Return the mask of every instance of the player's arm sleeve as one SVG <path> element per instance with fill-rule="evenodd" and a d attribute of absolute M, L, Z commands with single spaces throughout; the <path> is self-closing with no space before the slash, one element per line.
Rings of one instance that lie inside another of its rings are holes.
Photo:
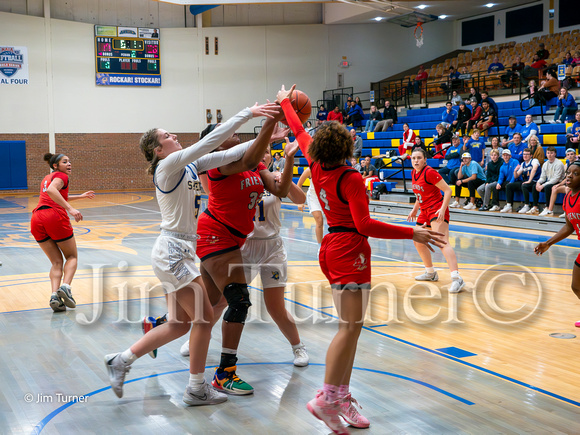
<path fill-rule="evenodd" d="M 312 137 L 306 132 L 288 98 L 285 98 L 281 103 L 282 108 L 289 126 L 294 134 L 301 150 L 303 154 L 306 158 L 310 166 L 311 160 L 308 153 L 308 147 L 312 141 Z"/>
<path fill-rule="evenodd" d="M 412 239 L 413 235 L 413 228 L 389 224 L 375 220 L 370 218 L 367 197 L 364 184 L 360 174 L 353 172 L 344 177 L 340 185 L 341 192 L 344 198 L 348 203 L 357 231 L 361 234 L 366 236 L 385 239 Z"/>
<path fill-rule="evenodd" d="M 221 167 L 241 159 L 245 153 L 253 143 L 254 139 L 224 151 L 220 151 L 208 154 L 195 161 L 195 164 L 199 172 L 204 172 L 214 168 Z"/>
<path fill-rule="evenodd" d="M 198 159 L 214 150 L 233 134 L 236 130 L 253 117 L 251 110 L 246 108 L 227 121 L 216 128 L 212 132 L 196 143 L 183 150 L 175 152 L 166 157 L 166 170 L 170 173 L 183 169 L 188 164 Z"/>

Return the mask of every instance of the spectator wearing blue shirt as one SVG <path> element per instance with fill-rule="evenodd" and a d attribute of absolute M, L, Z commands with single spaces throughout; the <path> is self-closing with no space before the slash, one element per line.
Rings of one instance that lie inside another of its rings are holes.
<path fill-rule="evenodd" d="M 499 62 L 499 58 L 497 56 L 493 58 L 493 63 L 489 65 L 488 70 L 487 69 L 488 74 L 492 72 L 496 72 L 501 71 L 505 69 L 504 65 Z"/>
<path fill-rule="evenodd" d="M 470 153 L 473 162 L 477 162 L 482 168 L 484 165 L 484 158 L 486 145 L 485 144 L 485 139 L 480 136 L 480 132 L 478 129 L 474 129 L 471 137 L 466 143 L 463 148 L 463 151 Z"/>
<path fill-rule="evenodd" d="M 521 163 L 523 160 L 523 150 L 526 148 L 526 144 L 522 142 L 522 133 L 514 133 L 513 138 L 513 143 L 509 145 L 508 149 L 511 151 L 512 158 L 517 160 Z"/>
<path fill-rule="evenodd" d="M 454 66 L 450 66 L 449 69 L 448 83 L 443 83 L 439 86 L 443 91 L 447 93 L 451 87 L 452 91 L 453 89 L 457 89 L 459 86 L 459 76 L 460 76 L 459 72 L 455 70 Z"/>
<path fill-rule="evenodd" d="M 528 114 L 525 118 L 526 122 L 521 131 L 522 141 L 524 144 L 528 144 L 529 140 L 532 135 L 536 135 L 539 133 L 539 129 L 537 125 L 533 121 L 532 115 Z"/>
<path fill-rule="evenodd" d="M 499 177 L 499 175 L 503 162 L 500 158 L 500 150 L 496 148 L 491 150 L 490 155 L 490 160 L 486 166 L 486 183 L 477 188 L 478 193 L 483 199 L 483 204 L 479 211 L 495 211 L 499 210 L 499 194 L 495 187 L 496 187 Z M 490 209 L 490 198 L 492 207 Z"/>
<path fill-rule="evenodd" d="M 567 116 L 577 110 L 577 104 L 574 99 L 574 97 L 570 94 L 566 88 L 562 87 L 559 94 L 558 99 L 558 103 L 556 111 L 554 117 L 554 119 L 549 121 L 551 123 L 562 123 L 566 121 Z"/>
<path fill-rule="evenodd" d="M 345 121 L 345 125 L 352 124 L 356 129 L 357 125 L 356 124 L 360 122 L 364 119 L 364 113 L 362 109 L 355 101 L 350 101 L 350 108 L 347 113 L 347 116 Z"/>
<path fill-rule="evenodd" d="M 513 141 L 513 136 L 516 132 L 521 134 L 522 128 L 517 122 L 517 118 L 513 115 L 509 117 L 508 126 L 505 127 L 504 134 L 504 139 L 501 145 L 505 148 L 509 146 Z"/>
<path fill-rule="evenodd" d="M 446 183 L 450 185 L 455 185 L 457 178 L 457 173 L 461 164 L 462 145 L 459 137 L 455 136 L 452 139 L 451 146 L 447 148 L 445 158 L 447 161 L 447 165 L 438 171 Z"/>
<path fill-rule="evenodd" d="M 452 104 L 449 100 L 446 104 L 446 109 L 443 111 L 442 116 L 442 122 L 448 129 L 450 128 L 455 129 L 457 125 L 457 120 L 458 114 L 456 110 L 452 108 Z"/>
<path fill-rule="evenodd" d="M 572 146 L 577 149 L 580 142 L 580 110 L 578 110 L 575 115 L 576 122 L 571 126 L 570 131 L 567 135 L 567 145 Z"/>
<path fill-rule="evenodd" d="M 511 151 L 507 149 L 503 150 L 502 157 L 504 163 L 501 167 L 499 176 L 496 187 L 495 187 L 499 195 L 499 190 L 504 190 L 506 187 L 508 185 L 516 180 L 514 172 L 519 165 L 519 162 L 515 159 L 511 159 Z M 512 208 L 511 204 L 507 204 L 500 212 L 511 212 Z M 499 206 L 495 206 L 498 207 L 490 209 L 490 211 L 495 211 L 499 210 Z"/>
<path fill-rule="evenodd" d="M 323 123 L 327 120 L 328 112 L 325 108 L 324 105 L 320 105 L 316 116 L 317 120 L 317 126 L 321 125 Z"/>
<path fill-rule="evenodd" d="M 466 152 L 462 154 L 462 162 L 457 175 L 456 190 L 456 201 L 452 204 L 457 204 L 457 208 L 459 205 L 459 199 L 461 196 L 462 187 L 467 184 L 470 196 L 470 201 L 467 205 L 463 207 L 466 210 L 472 210 L 476 208 L 475 203 L 475 192 L 478 187 L 486 182 L 486 177 L 482 167 L 474 161 L 472 161 L 470 153 Z"/>

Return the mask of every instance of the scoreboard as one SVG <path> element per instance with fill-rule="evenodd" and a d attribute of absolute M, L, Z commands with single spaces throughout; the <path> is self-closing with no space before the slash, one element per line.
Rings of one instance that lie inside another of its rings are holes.
<path fill-rule="evenodd" d="M 161 86 L 160 55 L 160 48 L 159 29 L 151 28 L 123 27 L 95 25 L 95 46 L 96 86 Z"/>

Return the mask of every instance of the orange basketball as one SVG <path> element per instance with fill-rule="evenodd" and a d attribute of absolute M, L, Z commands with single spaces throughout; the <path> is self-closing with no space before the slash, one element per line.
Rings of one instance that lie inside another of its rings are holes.
<path fill-rule="evenodd" d="M 296 90 L 292 93 L 291 102 L 292 106 L 296 112 L 302 124 L 303 124 L 309 119 L 312 109 L 311 102 L 309 98 L 303 91 Z M 281 122 L 287 124 L 285 117 Z"/>

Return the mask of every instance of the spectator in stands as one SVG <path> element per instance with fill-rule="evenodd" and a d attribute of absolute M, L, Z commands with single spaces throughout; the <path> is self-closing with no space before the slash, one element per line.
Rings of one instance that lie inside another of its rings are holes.
<path fill-rule="evenodd" d="M 517 118 L 513 115 L 509 117 L 508 124 L 505 128 L 504 133 L 504 138 L 501 144 L 503 148 L 507 148 L 513 141 L 513 137 L 514 133 L 521 133 L 522 128 L 517 122 Z"/>
<path fill-rule="evenodd" d="M 317 126 L 321 125 L 321 124 L 327 120 L 328 116 L 328 112 L 325 108 L 324 105 L 320 105 L 316 116 L 317 120 Z"/>
<path fill-rule="evenodd" d="M 451 145 L 446 151 L 446 155 L 447 165 L 438 171 L 447 184 L 451 185 L 455 185 L 457 178 L 457 173 L 461 164 L 462 145 L 459 137 L 453 136 Z"/>
<path fill-rule="evenodd" d="M 533 55 L 532 65 L 524 67 L 523 73 L 523 77 L 527 79 L 534 77 L 541 78 L 545 69 L 546 69 L 547 65 L 546 61 L 542 59 L 539 59 L 537 55 Z"/>
<path fill-rule="evenodd" d="M 482 112 L 482 107 L 478 105 L 477 100 L 472 98 L 471 103 L 471 108 L 472 106 L 471 112 L 472 114 L 467 123 L 466 134 L 467 132 L 468 135 L 471 130 L 480 120 Z"/>
<path fill-rule="evenodd" d="M 361 137 L 357 135 L 356 136 L 356 131 L 354 128 L 350 130 L 351 137 L 353 141 L 353 157 L 357 158 L 361 157 L 363 145 L 363 141 Z"/>
<path fill-rule="evenodd" d="M 572 64 L 573 66 L 577 66 L 580 65 L 580 51 L 576 51 L 574 55 L 574 56 Z"/>
<path fill-rule="evenodd" d="M 354 100 L 355 104 L 359 106 L 362 110 L 363 108 L 362 103 L 360 97 L 358 96 L 356 96 Z"/>
<path fill-rule="evenodd" d="M 379 181 L 378 172 L 375 166 L 371 164 L 371 157 L 367 155 L 361 163 L 361 174 L 367 188 L 367 190 L 371 188 L 373 182 Z"/>
<path fill-rule="evenodd" d="M 478 129 L 474 129 L 471 138 L 465 143 L 463 148 L 463 152 L 468 152 L 471 156 L 473 162 L 477 162 L 480 166 L 484 167 L 484 163 L 485 149 L 486 147 L 484 138 L 480 137 L 480 132 Z"/>
<path fill-rule="evenodd" d="M 545 158 L 544 150 L 540 144 L 539 138 L 535 135 L 531 135 L 528 141 L 528 147 L 531 151 L 533 159 L 537 159 L 539 161 L 540 165 L 543 165 Z"/>
<path fill-rule="evenodd" d="M 472 76 L 468 71 L 466 67 L 464 67 L 466 66 L 462 67 L 461 72 L 459 76 L 459 78 L 461 85 L 461 89 L 463 89 L 466 87 L 467 83 L 468 80 L 472 78 Z"/>
<path fill-rule="evenodd" d="M 490 159 L 486 166 L 486 182 L 477 188 L 477 191 L 483 200 L 483 204 L 479 211 L 487 211 L 494 209 L 493 211 L 499 210 L 499 193 L 496 189 L 496 187 L 499 177 L 501 167 L 504 163 L 500 158 L 500 153 L 498 149 L 492 149 L 490 153 Z M 490 198 L 491 200 L 491 208 L 490 205 Z"/>
<path fill-rule="evenodd" d="M 482 98 L 481 103 L 485 101 L 487 101 L 492 109 L 495 111 L 496 115 L 496 121 L 498 116 L 499 118 L 499 109 L 497 104 L 494 99 L 490 97 L 487 91 L 482 91 L 481 94 Z"/>
<path fill-rule="evenodd" d="M 568 66 L 572 66 L 573 62 L 574 64 L 574 59 L 572 56 L 570 51 L 566 52 L 565 56 L 562 62 L 564 65 Z"/>
<path fill-rule="evenodd" d="M 532 135 L 536 135 L 539 133 L 539 129 L 537 125 L 533 121 L 532 115 L 528 114 L 525 118 L 525 125 L 522 126 L 521 133 L 523 143 L 525 144 L 529 143 L 529 139 Z"/>
<path fill-rule="evenodd" d="M 453 106 L 458 106 L 463 102 L 463 98 L 458 94 L 457 90 L 453 90 L 452 93 L 452 95 L 451 102 Z"/>
<path fill-rule="evenodd" d="M 443 83 L 439 86 L 443 91 L 447 93 L 451 90 L 458 89 L 456 88 L 460 87 L 459 80 L 459 72 L 455 70 L 454 66 L 450 66 L 449 68 L 449 72 L 448 79 L 447 83 Z"/>
<path fill-rule="evenodd" d="M 549 70 L 546 73 L 546 80 L 542 82 L 537 92 L 540 99 L 540 103 L 546 104 L 549 100 L 557 96 L 560 89 L 560 85 L 559 82 L 555 76 L 553 71 Z"/>
<path fill-rule="evenodd" d="M 357 171 L 361 172 L 361 164 L 359 163 L 359 159 L 352 157 L 351 160 L 351 166 Z"/>
<path fill-rule="evenodd" d="M 488 129 L 495 125 L 497 116 L 496 117 L 496 113 L 487 100 L 482 100 L 482 111 L 481 115 L 480 120 L 477 125 L 477 128 L 484 133 L 484 137 L 488 135 Z"/>
<path fill-rule="evenodd" d="M 567 117 L 578 109 L 577 104 L 572 94 L 564 87 L 562 87 L 559 92 L 557 108 L 554 117 L 554 119 L 549 121 L 551 124 L 557 123 L 561 123 L 565 122 Z"/>
<path fill-rule="evenodd" d="M 348 125 L 352 124 L 355 129 L 360 122 L 364 119 L 364 113 L 361 107 L 354 102 L 356 101 L 350 101 L 350 108 L 347 112 L 347 116 L 345 120 L 345 124 Z"/>
<path fill-rule="evenodd" d="M 381 114 L 380 113 L 375 105 L 371 105 L 369 116 L 369 119 L 367 120 L 365 128 L 365 132 L 373 132 L 378 122 L 382 120 Z"/>
<path fill-rule="evenodd" d="M 479 105 L 482 99 L 482 97 L 477 88 L 471 87 L 470 89 L 470 93 L 467 98 L 466 101 L 466 103 L 468 103 L 475 99 L 477 103 L 477 105 Z"/>
<path fill-rule="evenodd" d="M 499 191 L 505 190 L 507 186 L 515 181 L 515 169 L 519 166 L 519 162 L 515 159 L 512 159 L 511 152 L 509 149 L 505 149 L 502 154 L 503 164 L 500 169 L 500 173 L 497 184 L 495 188 L 499 196 Z M 508 202 L 500 211 L 500 212 L 504 213 L 512 211 L 512 204 Z M 499 210 L 499 206 L 497 205 L 490 209 L 490 211 L 495 211 Z"/>
<path fill-rule="evenodd" d="M 503 64 L 501 63 L 500 62 L 498 57 L 497 56 L 493 58 L 493 63 L 490 64 L 487 71 L 488 73 L 489 74 L 493 72 L 495 73 L 496 72 L 503 71 L 505 68 Z"/>
<path fill-rule="evenodd" d="M 566 178 L 552 188 L 552 193 L 548 207 L 549 209 L 553 211 L 558 194 L 564 194 L 568 193 L 569 189 L 566 184 Z M 570 148 L 566 150 L 566 173 L 571 165 L 578 160 L 575 149 Z M 559 216 L 560 218 L 565 217 L 565 213 Z"/>
<path fill-rule="evenodd" d="M 476 208 L 475 203 L 475 192 L 478 187 L 486 182 L 486 177 L 482 167 L 476 162 L 472 161 L 470 153 L 466 152 L 462 154 L 462 162 L 457 174 L 456 189 L 456 200 L 453 204 L 458 203 L 461 196 L 462 186 L 467 185 L 470 197 L 470 201 L 467 205 L 463 207 L 466 210 L 472 210 Z"/>
<path fill-rule="evenodd" d="M 285 165 L 285 160 L 278 151 L 274 155 L 274 159 L 272 162 L 272 166 L 273 172 L 283 172 Z"/>
<path fill-rule="evenodd" d="M 408 156 L 407 150 L 409 154 L 414 144 L 416 135 L 413 130 L 409 127 L 408 123 L 403 123 L 403 130 L 404 130 L 402 143 L 398 146 L 399 151 L 399 155 L 403 157 L 404 161 Z"/>
<path fill-rule="evenodd" d="M 346 114 L 349 110 L 353 101 L 352 95 L 351 97 L 350 94 L 347 98 L 347 100 L 344 105 L 344 111 Z"/>
<path fill-rule="evenodd" d="M 525 66 L 525 64 L 521 62 L 520 56 L 516 56 L 515 61 L 512 65 L 511 70 L 509 70 L 503 75 L 501 77 L 504 87 L 511 87 L 514 82 L 519 78 L 521 73 Z"/>
<path fill-rule="evenodd" d="M 328 121 L 336 121 L 340 123 L 341 124 L 343 124 L 343 116 L 341 111 L 340 110 L 339 106 L 335 106 L 334 110 L 328 113 L 327 120 Z"/>
<path fill-rule="evenodd" d="M 426 82 L 428 78 L 428 74 L 423 65 L 421 65 L 413 83 L 413 93 L 415 94 L 419 94 L 420 90 L 420 89 Z M 409 94 L 410 92 L 411 91 L 409 87 Z"/>
<path fill-rule="evenodd" d="M 488 162 L 489 164 L 489 157 L 491 153 L 492 150 L 496 149 L 501 157 L 503 150 L 504 149 L 499 146 L 499 137 L 495 136 L 491 138 L 490 147 L 486 147 L 485 152 L 485 158 L 486 166 Z"/>
<path fill-rule="evenodd" d="M 536 54 L 539 60 L 540 59 L 544 60 L 548 59 L 550 54 L 548 50 L 545 49 L 544 43 L 540 43 L 539 48 L 539 49 Z"/>
<path fill-rule="evenodd" d="M 536 93 L 537 91 L 537 86 L 535 82 L 535 80 L 530 80 L 526 89 L 528 95 L 529 101 L 529 106 L 532 107 L 539 103 Z"/>
<path fill-rule="evenodd" d="M 541 165 L 537 159 L 533 159 L 531 150 L 527 147 L 523 152 L 523 163 L 516 169 L 515 176 L 517 177 L 521 177 L 520 185 L 524 200 L 524 204 L 518 211 L 519 214 L 535 214 L 539 213 L 538 206 L 539 192 L 534 188 L 541 175 Z M 509 198 L 510 195 L 510 184 L 507 188 Z M 533 207 L 530 199 L 531 196 L 533 200 Z M 513 192 L 511 195 L 513 201 Z"/>
<path fill-rule="evenodd" d="M 457 123 L 456 127 L 454 131 L 460 130 L 461 135 L 463 136 L 466 134 L 466 130 L 467 126 L 472 114 L 470 110 L 464 101 L 459 102 L 459 107 L 457 119 Z"/>
<path fill-rule="evenodd" d="M 385 104 L 382 116 L 382 121 L 379 121 L 376 126 L 374 132 L 385 132 L 390 127 L 397 122 L 397 112 L 395 108 L 391 106 L 389 101 L 387 100 Z"/>
<path fill-rule="evenodd" d="M 518 161 L 520 164 L 523 160 L 523 151 L 526 147 L 526 144 L 522 142 L 522 133 L 514 133 L 513 137 L 513 141 L 508 147 L 511 153 L 511 158 Z"/>
<path fill-rule="evenodd" d="M 434 158 L 445 158 L 445 149 L 449 147 L 451 144 L 452 135 L 451 131 L 447 130 L 444 124 L 441 123 L 436 126 L 437 135 L 438 136 L 434 137 L 433 146 L 435 147 L 435 151 Z"/>
<path fill-rule="evenodd" d="M 426 155 L 429 156 L 430 154 L 427 150 L 427 149 L 420 136 L 416 134 L 415 138 L 415 142 L 411 150 L 411 156 L 412 154 L 412 153 L 415 149 L 420 148 L 424 150 Z"/>
<path fill-rule="evenodd" d="M 444 124 L 446 128 L 455 127 L 457 126 L 457 118 L 458 114 L 456 110 L 452 108 L 452 104 L 449 100 L 446 104 L 446 107 L 442 114 L 442 124 Z"/>
<path fill-rule="evenodd" d="M 580 143 L 580 109 L 575 114 L 575 118 L 576 122 L 572 125 L 570 133 L 567 133 L 567 145 L 574 146 L 577 150 Z"/>
<path fill-rule="evenodd" d="M 540 215 L 543 216 L 552 215 L 553 211 L 549 209 L 549 206 L 553 187 L 561 182 L 565 176 L 565 169 L 564 165 L 560 160 L 556 159 L 556 148 L 552 146 L 549 146 L 546 151 L 547 159 L 542 166 L 542 173 L 540 178 L 536 184 L 537 193 L 543 191 L 545 195 L 546 206 Z"/>

